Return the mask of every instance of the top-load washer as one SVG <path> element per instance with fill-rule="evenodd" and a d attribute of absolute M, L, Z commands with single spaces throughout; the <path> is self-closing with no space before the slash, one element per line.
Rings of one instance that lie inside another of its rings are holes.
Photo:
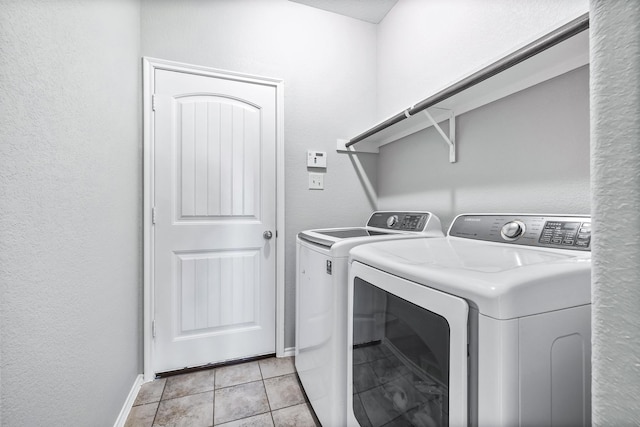
<path fill-rule="evenodd" d="M 348 295 L 348 313 L 349 317 L 347 371 L 348 425 L 476 426 L 590 426 L 590 265 L 590 218 L 586 216 L 489 214 L 465 214 L 455 218 L 446 237 L 374 243 L 351 249 Z M 377 331 L 361 339 L 357 325 L 369 316 Z M 374 308 L 362 309 L 358 303 L 363 298 L 373 301 Z"/>
<path fill-rule="evenodd" d="M 349 227 L 311 230 L 300 232 L 297 237 L 296 275 L 296 350 L 295 365 L 302 384 L 312 406 L 321 424 L 328 427 L 344 426 L 346 422 L 346 399 L 345 392 L 347 343 L 346 339 L 347 319 L 346 315 L 347 303 L 348 253 L 351 248 L 366 243 L 423 237 L 443 237 L 439 218 L 430 212 L 415 212 L 377 211 L 372 214 L 364 227 Z M 372 331 L 372 325 L 366 321 L 356 326 L 360 335 L 365 336 Z"/>

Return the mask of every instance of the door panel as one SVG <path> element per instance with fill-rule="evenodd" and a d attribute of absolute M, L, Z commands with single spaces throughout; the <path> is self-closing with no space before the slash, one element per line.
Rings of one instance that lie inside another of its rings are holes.
<path fill-rule="evenodd" d="M 257 286 L 260 282 L 259 274 L 260 254 L 258 250 L 251 251 L 235 251 L 211 253 L 196 253 L 176 254 L 176 268 L 177 276 L 174 282 L 173 294 L 178 323 L 175 333 L 177 337 L 190 336 L 196 333 L 215 334 L 233 329 L 237 331 L 257 326 L 260 290 Z"/>
<path fill-rule="evenodd" d="M 260 206 L 259 180 L 260 176 L 260 162 L 255 154 L 260 152 L 259 128 L 260 124 L 260 110 L 252 105 L 213 96 L 188 96 L 176 100 L 177 116 L 180 120 L 179 127 L 180 136 L 179 140 L 180 170 L 177 176 L 181 210 L 180 218 L 232 216 L 256 217 L 256 207 Z"/>
<path fill-rule="evenodd" d="M 156 214 L 154 229 L 154 303 L 156 334 L 154 342 L 154 370 L 158 372 L 275 352 L 275 241 L 263 239 L 263 232 L 269 230 L 275 233 L 276 207 L 276 96 L 275 87 L 222 78 L 156 69 L 154 104 L 154 199 Z"/>

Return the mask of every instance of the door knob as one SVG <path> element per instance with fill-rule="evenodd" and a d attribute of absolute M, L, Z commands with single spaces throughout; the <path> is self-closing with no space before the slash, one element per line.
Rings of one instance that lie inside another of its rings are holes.
<path fill-rule="evenodd" d="M 272 232 L 267 230 L 263 234 L 264 239 L 270 240 L 273 236 Z"/>

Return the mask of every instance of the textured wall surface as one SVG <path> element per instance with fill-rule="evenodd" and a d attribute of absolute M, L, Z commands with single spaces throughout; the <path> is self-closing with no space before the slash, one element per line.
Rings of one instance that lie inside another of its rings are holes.
<path fill-rule="evenodd" d="M 0 0 L 0 355 L 0 425 L 112 425 L 137 374 L 141 372 L 141 229 L 140 54 L 285 79 L 285 106 L 287 235 L 287 269 L 286 346 L 293 346 L 294 306 L 295 233 L 307 228 L 360 224 L 376 203 L 368 199 L 348 157 L 334 153 L 336 136 L 351 137 L 371 123 L 404 107 L 550 29 L 586 11 L 586 0 L 518 2 L 516 10 L 510 1 L 434 1 L 402 0 L 379 27 L 283 0 L 238 0 L 196 1 L 142 0 L 142 14 L 137 0 L 52 1 Z M 585 140 L 588 71 L 584 68 L 459 117 L 459 164 L 449 165 L 444 145 L 430 129 L 382 149 L 378 180 L 381 208 L 430 208 L 440 214 L 446 224 L 461 210 L 530 210 L 587 212 L 589 208 Z M 639 5 L 632 1 L 592 0 L 592 209 L 594 220 L 593 324 L 594 328 L 594 425 L 640 425 L 638 358 L 640 245 L 640 188 Z M 306 148 L 328 151 L 329 163 L 324 192 L 307 191 Z M 558 164 L 521 164 L 521 156 L 539 160 L 540 146 L 552 152 L 559 147 L 570 163 L 565 170 Z M 376 157 L 361 156 L 373 180 L 376 176 Z M 499 158 L 516 159 L 499 173 L 504 164 Z M 462 5 L 468 14 L 453 13 Z"/>
<path fill-rule="evenodd" d="M 141 367 L 141 209 L 141 189 L 139 5 L 135 0 L 61 1 L 1 0 L 0 5 L 0 205 L 0 278 L 1 294 L 0 425 L 5 426 L 113 426 Z"/>
<path fill-rule="evenodd" d="M 591 97 L 592 109 L 591 122 L 593 234 L 592 315 L 593 339 L 593 424 L 599 426 L 640 425 L 640 309 L 640 159 L 640 26 L 640 4 L 635 1 L 623 1 L 591 0 L 591 58 L 592 76 Z"/>
<path fill-rule="evenodd" d="M 432 127 L 381 148 L 378 183 L 379 204 L 381 208 L 400 207 L 429 209 L 439 215 L 444 227 L 448 227 L 455 215 L 465 212 L 509 212 L 590 214 L 589 173 L 589 70 L 586 66 L 456 117 L 457 163 L 448 162 L 448 147 L 437 132 Z M 448 132 L 448 121 L 442 127 Z"/>
<path fill-rule="evenodd" d="M 499 0 L 480 1 L 474 0 L 400 0 L 378 27 L 378 120 L 399 112 L 425 98 L 502 57 L 506 54 L 588 11 L 588 0 L 529 0 L 525 1 Z"/>
<path fill-rule="evenodd" d="M 311 228 L 362 225 L 375 206 L 369 201 L 348 156 L 335 153 L 336 139 L 351 137 L 367 126 L 374 116 L 376 47 L 375 25 L 285 0 L 221 0 L 210 2 L 197 1 L 142 0 L 142 55 L 257 75 L 284 79 L 285 109 L 285 147 L 286 259 L 285 347 L 294 347 L 295 303 L 295 240 L 297 232 Z M 324 191 L 308 190 L 308 175 L 306 165 L 306 149 L 326 151 L 328 158 Z M 374 179 L 375 159 L 372 155 L 361 155 Z"/>

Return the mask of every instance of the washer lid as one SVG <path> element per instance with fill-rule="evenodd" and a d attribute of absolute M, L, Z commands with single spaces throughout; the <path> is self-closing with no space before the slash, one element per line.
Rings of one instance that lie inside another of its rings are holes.
<path fill-rule="evenodd" d="M 375 211 L 371 215 L 365 227 L 349 227 L 308 230 L 298 233 L 298 239 L 317 245 L 332 251 L 334 256 L 347 256 L 350 248 L 368 242 L 378 240 L 386 240 L 392 238 L 427 237 L 442 237 L 443 235 L 439 218 L 430 212 L 407 211 L 403 212 L 397 211 Z"/>
<path fill-rule="evenodd" d="M 309 230 L 298 233 L 297 238 L 298 242 L 313 246 L 317 249 L 325 252 L 332 257 L 341 257 L 345 258 L 349 256 L 349 251 L 354 247 L 367 243 L 400 239 L 419 238 L 424 238 L 424 234 L 409 232 L 381 232 L 369 229 L 359 229 L 366 233 L 359 232 L 357 228 L 339 228 L 337 229 L 329 229 Z M 360 234 L 359 236 L 345 237 L 336 237 L 334 233 L 339 236 L 343 234 Z"/>
<path fill-rule="evenodd" d="M 350 251 L 351 259 L 400 277 L 464 298 L 477 307 L 482 314 L 499 319 L 507 319 L 536 314 L 590 303 L 590 253 L 558 249 L 544 249 L 447 237 L 439 238 L 382 242 L 356 247 Z"/>
<path fill-rule="evenodd" d="M 308 230 L 298 233 L 298 238 L 330 249 L 333 245 L 346 239 L 357 239 L 359 242 L 363 238 L 368 238 L 374 236 L 382 236 L 386 235 L 399 234 L 399 232 L 389 232 L 372 230 L 361 227 L 357 227 L 353 228 L 342 228 L 326 229 Z"/>

